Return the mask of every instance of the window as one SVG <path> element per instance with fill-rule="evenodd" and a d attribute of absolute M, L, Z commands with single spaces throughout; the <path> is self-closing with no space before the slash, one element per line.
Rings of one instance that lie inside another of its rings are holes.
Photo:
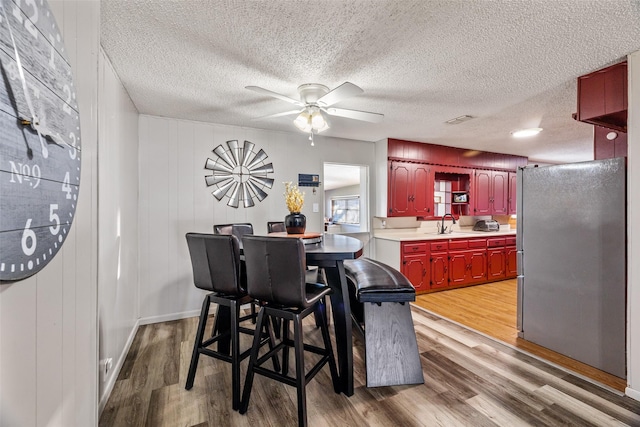
<path fill-rule="evenodd" d="M 333 198 L 331 200 L 331 208 L 332 222 L 339 224 L 360 224 L 360 201 L 359 196 L 345 196 L 347 197 Z"/>

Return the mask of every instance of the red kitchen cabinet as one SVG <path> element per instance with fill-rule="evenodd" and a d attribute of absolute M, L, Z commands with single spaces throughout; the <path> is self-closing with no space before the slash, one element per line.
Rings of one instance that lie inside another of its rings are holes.
<path fill-rule="evenodd" d="M 517 253 L 516 246 L 507 246 L 505 249 L 506 271 L 505 278 L 513 278 L 517 277 Z"/>
<path fill-rule="evenodd" d="M 627 126 L 627 61 L 578 77 L 578 98 L 577 119 L 584 122 L 626 132 Z"/>
<path fill-rule="evenodd" d="M 504 171 L 476 170 L 474 174 L 474 178 L 473 195 L 472 199 L 474 206 L 474 215 L 482 215 L 507 214 L 509 209 L 508 205 L 509 193 L 509 173 Z"/>
<path fill-rule="evenodd" d="M 388 186 L 388 210 L 389 216 L 413 216 L 422 217 L 431 216 L 433 211 L 433 175 L 429 166 L 425 164 L 404 162 L 391 161 Z"/>
<path fill-rule="evenodd" d="M 486 269 L 486 250 L 482 249 L 472 249 L 474 250 L 456 251 L 449 251 L 449 286 L 465 285 L 479 283 L 486 281 L 487 276 Z"/>
<path fill-rule="evenodd" d="M 418 241 L 420 242 L 406 242 L 402 244 L 402 252 L 401 271 L 404 276 L 408 278 L 417 291 L 415 292 L 425 291 L 429 289 L 429 278 L 428 271 L 429 263 L 427 245 L 427 243 Z"/>
<path fill-rule="evenodd" d="M 415 288 L 417 292 L 427 290 L 429 289 L 427 274 L 428 263 L 426 254 L 421 254 L 419 255 L 409 255 L 403 256 L 402 265 L 402 273 L 412 284 Z"/>
<path fill-rule="evenodd" d="M 509 172 L 508 175 L 508 214 L 513 215 L 517 213 L 517 173 Z"/>
<path fill-rule="evenodd" d="M 489 281 L 498 280 L 503 280 L 506 276 L 506 257 L 504 248 L 488 248 L 487 251 L 487 277 Z"/>
<path fill-rule="evenodd" d="M 439 289 L 448 287 L 449 283 L 448 258 L 448 241 L 435 241 L 430 244 L 430 261 L 429 265 L 430 269 L 430 289 Z"/>

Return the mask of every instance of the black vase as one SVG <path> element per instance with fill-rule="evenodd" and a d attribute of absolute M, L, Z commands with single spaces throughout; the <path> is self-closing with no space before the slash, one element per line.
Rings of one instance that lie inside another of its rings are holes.
<path fill-rule="evenodd" d="M 284 221 L 287 233 L 290 234 L 304 234 L 306 227 L 306 218 L 304 214 L 298 213 L 291 213 L 285 217 L 285 221 Z"/>

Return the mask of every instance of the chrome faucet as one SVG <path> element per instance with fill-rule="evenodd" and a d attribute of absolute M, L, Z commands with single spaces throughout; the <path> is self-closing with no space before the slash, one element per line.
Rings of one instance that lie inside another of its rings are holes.
<path fill-rule="evenodd" d="M 447 216 L 450 216 L 452 219 L 452 225 L 454 224 L 456 224 L 456 220 L 454 216 L 452 214 L 448 213 L 447 213 L 442 216 L 442 223 L 440 229 L 439 234 L 445 234 L 447 228 L 444 225 L 444 221 Z M 452 231 L 452 226 L 449 229 L 449 233 L 453 232 Z"/>

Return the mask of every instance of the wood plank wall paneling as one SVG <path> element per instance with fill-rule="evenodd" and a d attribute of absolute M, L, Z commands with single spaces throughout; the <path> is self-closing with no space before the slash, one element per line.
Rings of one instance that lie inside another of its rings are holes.
<path fill-rule="evenodd" d="M 94 425 L 97 421 L 97 316 L 96 297 L 97 291 L 96 216 L 97 194 L 97 94 L 97 55 L 99 44 L 99 2 L 79 2 L 67 0 L 49 2 L 64 38 L 67 52 L 75 77 L 82 129 L 82 156 L 81 185 L 76 214 L 72 228 L 63 248 L 53 261 L 39 274 L 21 282 L 0 285 L 0 426 L 63 425 L 67 426 Z"/>
<path fill-rule="evenodd" d="M 136 184 L 138 179 L 138 113 L 103 51 L 100 51 L 100 90 L 99 131 L 101 142 L 98 147 L 100 160 L 99 179 L 100 187 L 98 208 L 100 238 L 98 243 L 99 261 L 98 290 L 99 316 L 99 361 L 112 360 L 111 372 L 99 375 L 99 408 L 103 406 L 115 381 L 121 357 L 133 336 L 138 320 L 138 238 L 138 188 Z"/>

